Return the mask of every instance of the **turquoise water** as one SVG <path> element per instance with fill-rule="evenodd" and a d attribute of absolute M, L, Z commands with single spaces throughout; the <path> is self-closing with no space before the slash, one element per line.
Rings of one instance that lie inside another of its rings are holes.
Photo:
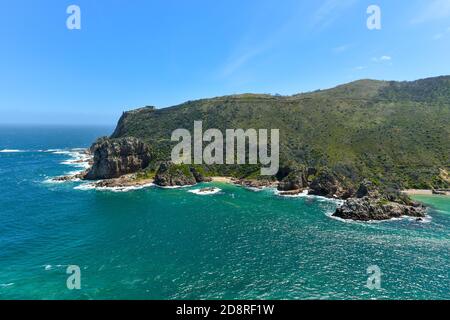
<path fill-rule="evenodd" d="M 200 196 L 187 191 L 195 188 L 165 190 L 153 187 L 129 192 L 117 192 L 73 189 L 81 182 L 56 184 L 46 182 L 49 178 L 80 169 L 62 163 L 71 157 L 52 149 L 87 147 L 97 136 L 109 134 L 113 128 L 20 128 L 6 127 L 0 129 L 0 150 L 15 149 L 24 152 L 0 152 L 0 299 L 306 299 L 450 299 L 450 214 L 449 199 L 441 196 L 420 199 L 436 206 L 430 210 L 431 219 L 424 223 L 408 220 L 368 224 L 340 222 L 326 215 L 335 209 L 337 203 L 319 198 L 279 198 L 271 190 L 255 193 L 232 185 L 214 184 L 223 190 L 216 195 Z M 67 290 L 67 265 L 78 265 L 81 270 L 81 290 Z M 380 291 L 366 288 L 368 266 L 378 265 L 382 272 Z"/>

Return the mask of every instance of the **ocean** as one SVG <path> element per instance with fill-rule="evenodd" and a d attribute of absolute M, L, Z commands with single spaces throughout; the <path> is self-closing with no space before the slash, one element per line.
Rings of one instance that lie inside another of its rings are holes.
<path fill-rule="evenodd" d="M 431 206 L 428 218 L 423 222 L 407 219 L 377 223 L 344 222 L 330 217 L 337 205 L 336 201 L 307 196 L 292 198 L 278 197 L 272 189 L 256 192 L 227 184 L 213 183 L 221 191 L 204 196 L 194 193 L 200 186 L 177 189 L 163 189 L 152 186 L 137 190 L 96 190 L 85 186 L 83 182 L 52 183 L 51 178 L 83 169 L 82 165 L 73 161 L 79 157 L 79 148 L 87 148 L 97 137 L 111 134 L 113 127 L 62 127 L 2 126 L 0 132 L 0 299 L 450 299 L 450 197 L 416 197 Z M 67 266 L 79 266 L 81 290 L 69 290 L 67 286 Z M 368 268 L 375 266 L 380 270 L 380 288 L 368 287 Z"/>

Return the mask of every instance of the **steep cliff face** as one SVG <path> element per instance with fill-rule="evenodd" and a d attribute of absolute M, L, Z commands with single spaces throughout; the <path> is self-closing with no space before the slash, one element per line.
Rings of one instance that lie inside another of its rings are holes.
<path fill-rule="evenodd" d="M 139 139 L 131 137 L 114 139 L 102 138 L 98 140 L 92 145 L 91 150 L 94 157 L 94 163 L 87 173 L 85 179 L 90 180 L 106 179 L 117 178 L 123 175 L 136 172 L 147 167 L 151 160 L 151 154 L 150 147 Z"/>

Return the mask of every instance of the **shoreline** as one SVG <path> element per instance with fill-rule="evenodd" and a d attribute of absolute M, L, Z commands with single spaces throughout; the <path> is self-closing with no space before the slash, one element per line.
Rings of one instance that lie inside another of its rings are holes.
<path fill-rule="evenodd" d="M 435 193 L 434 194 L 433 190 L 427 189 L 409 189 L 401 191 L 409 196 L 420 195 L 429 195 L 427 196 L 440 195 Z M 450 192 L 448 191 L 441 191 L 446 194 L 442 194 L 442 196 L 450 196 Z"/>
<path fill-rule="evenodd" d="M 234 182 L 233 178 L 230 177 L 216 176 L 215 177 L 211 177 L 211 181 L 213 182 L 224 183 L 230 184 L 234 184 Z"/>

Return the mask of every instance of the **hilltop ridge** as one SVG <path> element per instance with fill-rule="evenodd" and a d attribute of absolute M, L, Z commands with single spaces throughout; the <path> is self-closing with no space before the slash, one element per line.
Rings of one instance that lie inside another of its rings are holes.
<path fill-rule="evenodd" d="M 123 113 L 111 138 L 132 136 L 143 140 L 155 148 L 157 160 L 167 160 L 172 146 L 170 139 L 172 131 L 178 128 L 192 129 L 194 120 L 202 120 L 204 128 L 216 128 L 223 130 L 230 128 L 280 128 L 281 157 L 282 163 L 291 161 L 310 167 L 327 167 L 338 173 L 356 180 L 367 178 L 382 184 L 388 183 L 403 188 L 447 188 L 449 183 L 442 178 L 442 170 L 450 170 L 450 75 L 407 82 L 360 80 L 329 89 L 289 96 L 275 96 L 264 94 L 248 94 L 227 96 L 191 101 L 165 109 L 143 108 Z M 248 173 L 247 167 L 245 173 L 236 168 L 234 175 L 244 175 Z M 218 173 L 231 173 L 218 167 Z"/>

